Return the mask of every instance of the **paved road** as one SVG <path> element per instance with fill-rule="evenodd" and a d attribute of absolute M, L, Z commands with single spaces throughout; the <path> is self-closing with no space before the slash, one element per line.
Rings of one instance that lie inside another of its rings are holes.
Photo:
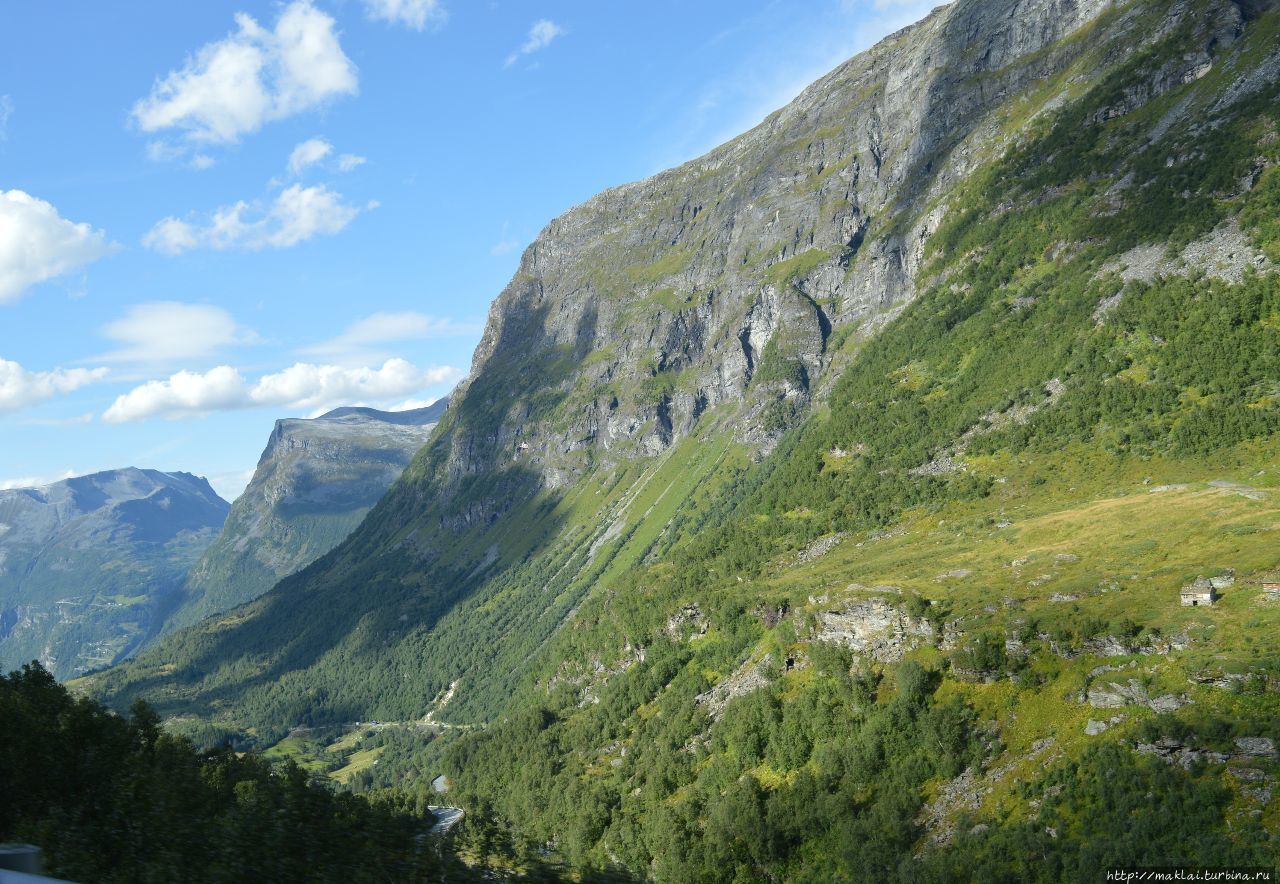
<path fill-rule="evenodd" d="M 430 830 L 432 834 L 442 834 L 446 832 L 462 819 L 464 812 L 461 808 L 444 806 L 429 806 L 429 808 L 436 817 L 437 821 Z"/>

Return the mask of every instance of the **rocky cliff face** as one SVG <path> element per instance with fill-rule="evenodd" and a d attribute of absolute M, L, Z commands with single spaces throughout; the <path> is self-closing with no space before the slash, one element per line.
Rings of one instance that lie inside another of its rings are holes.
<path fill-rule="evenodd" d="M 310 564 L 345 539 L 394 482 L 429 436 L 449 403 L 446 397 L 428 407 L 402 412 L 386 412 L 368 408 L 339 408 L 314 419 L 278 420 L 249 485 L 233 505 L 224 529 L 192 570 L 186 584 L 183 601 L 166 626 L 167 632 L 258 597 L 282 578 Z"/>
<path fill-rule="evenodd" d="M 1014 95 L 1072 65 L 1088 45 L 1086 40 L 1063 41 L 1112 8 L 1107 0 L 1007 0 L 995 3 L 954 3 L 836 69 L 758 127 L 700 159 L 640 183 L 609 190 L 550 223 L 523 256 L 519 273 L 495 301 L 461 399 L 446 476 L 451 480 L 492 469 L 522 451 L 549 487 L 566 484 L 591 460 L 658 454 L 689 433 L 703 414 L 725 403 L 747 403 L 733 418 L 740 437 L 763 447 L 800 412 L 848 335 L 869 332 L 913 298 L 925 242 L 945 212 L 947 190 L 972 164 L 1001 150 L 1014 134 L 996 113 Z M 488 405 L 480 422 L 465 419 L 478 398 Z M 514 361 L 536 370 L 512 373 Z"/>
<path fill-rule="evenodd" d="M 37 658 L 58 677 L 65 678 L 124 658 L 152 636 L 173 604 L 185 573 L 217 534 L 227 514 L 228 504 L 217 496 L 204 479 L 190 475 L 128 468 L 66 480 L 43 487 L 0 492 L 0 667 L 4 672 Z"/>

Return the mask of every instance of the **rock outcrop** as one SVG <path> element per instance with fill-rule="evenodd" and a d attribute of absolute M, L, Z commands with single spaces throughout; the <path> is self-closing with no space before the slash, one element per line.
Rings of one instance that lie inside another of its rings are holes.
<path fill-rule="evenodd" d="M 899 662 L 907 651 L 934 641 L 933 626 L 925 619 L 911 617 L 882 600 L 874 599 L 849 605 L 840 610 L 818 612 L 819 626 L 813 640 L 839 644 L 881 663 Z"/>
<path fill-rule="evenodd" d="M 1136 679 L 1130 679 L 1124 684 L 1113 682 L 1103 685 L 1090 686 L 1086 696 L 1088 704 L 1096 708 L 1117 708 L 1129 705 L 1145 706 L 1155 712 L 1160 713 L 1172 712 L 1192 702 L 1186 695 L 1164 694 L 1152 697 L 1143 685 Z"/>

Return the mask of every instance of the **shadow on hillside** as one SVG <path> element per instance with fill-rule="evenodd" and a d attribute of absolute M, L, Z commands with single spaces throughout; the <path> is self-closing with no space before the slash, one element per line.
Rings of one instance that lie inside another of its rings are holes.
<path fill-rule="evenodd" d="M 563 526 L 558 496 L 544 491 L 541 472 L 515 459 L 520 450 L 510 436 L 561 406 L 594 335 L 594 311 L 580 317 L 572 344 L 556 344 L 546 336 L 547 306 L 530 306 L 541 297 L 533 287 L 508 308 L 495 352 L 402 480 L 378 504 L 356 531 L 334 550 L 255 601 L 173 635 L 133 664 L 105 675 L 99 687 L 119 707 L 142 695 L 165 714 L 208 713 L 236 706 L 241 720 L 280 726 L 365 717 L 373 703 L 395 697 L 395 705 L 421 714 L 442 685 L 421 677 L 421 667 L 397 659 L 397 650 L 406 640 L 426 634 L 446 615 L 500 574 L 485 558 L 508 515 L 542 492 L 535 524 L 524 525 L 526 559 L 545 551 Z M 480 466 L 503 464 L 497 472 L 480 470 Z"/>

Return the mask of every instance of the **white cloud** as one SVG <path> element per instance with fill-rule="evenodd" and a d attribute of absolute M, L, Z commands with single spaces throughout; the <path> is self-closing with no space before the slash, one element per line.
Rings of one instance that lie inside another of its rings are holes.
<path fill-rule="evenodd" d="M 168 217 L 157 223 L 143 238 L 142 245 L 165 254 L 176 255 L 195 248 L 201 244 L 199 232 L 193 225 L 173 217 Z"/>
<path fill-rule="evenodd" d="M 297 145 L 290 154 L 288 161 L 288 171 L 295 176 L 308 167 L 319 162 L 332 153 L 333 149 L 331 144 L 321 138 L 312 138 Z"/>
<path fill-rule="evenodd" d="M 109 253 L 113 248 L 102 231 L 95 231 L 87 223 L 74 223 L 61 217 L 51 204 L 18 190 L 0 191 L 0 303 L 16 300 L 27 288 L 37 283 L 77 269 Z"/>
<path fill-rule="evenodd" d="M 344 154 L 339 157 L 337 164 L 339 171 L 348 173 L 368 161 L 365 157 L 352 154 Z"/>
<path fill-rule="evenodd" d="M 354 401 L 384 401 L 390 398 L 399 398 L 427 387 L 459 379 L 460 373 L 454 368 L 441 366 L 420 370 L 404 359 L 388 359 L 380 369 L 364 368 L 347 368 L 331 365 L 315 365 L 299 363 L 281 372 L 260 378 L 250 394 L 255 403 L 287 406 L 295 408 L 314 408 L 331 406 Z"/>
<path fill-rule="evenodd" d="M 258 339 L 256 333 L 240 326 L 228 311 L 214 305 L 174 302 L 156 302 L 131 306 L 123 317 L 107 324 L 100 329 L 103 336 L 120 344 L 121 348 L 98 357 L 98 361 L 117 362 L 169 362 L 181 359 L 196 359 L 209 356 L 230 345 L 255 343 Z"/>
<path fill-rule="evenodd" d="M 46 401 L 60 394 L 68 393 L 87 385 L 103 379 L 109 373 L 107 368 L 56 370 L 41 372 L 30 372 L 16 362 L 0 359 L 0 413 L 17 411 Z"/>
<path fill-rule="evenodd" d="M 269 122 L 298 114 L 338 96 L 355 94 L 358 89 L 356 68 L 341 48 L 332 17 L 314 8 L 308 0 L 296 0 L 284 8 L 273 30 L 268 30 L 246 13 L 236 14 L 237 30 L 222 40 L 205 45 L 179 70 L 172 71 L 154 85 L 150 95 L 134 104 L 132 118 L 144 133 L 176 129 L 194 143 L 233 143 Z"/>
<path fill-rule="evenodd" d="M 290 154 L 287 165 L 289 174 L 296 176 L 308 168 L 324 161 L 333 155 L 333 145 L 321 138 L 312 138 L 297 145 Z M 344 173 L 351 171 L 367 162 L 367 158 L 347 152 L 324 164 L 326 168 Z"/>
<path fill-rule="evenodd" d="M 9 95 L 0 95 L 0 141 L 6 140 L 8 123 L 12 115 L 14 108 L 13 102 Z"/>
<path fill-rule="evenodd" d="M 213 167 L 216 162 L 212 157 L 206 154 L 197 154 L 190 160 L 190 164 L 195 170 L 203 171 Z"/>
<path fill-rule="evenodd" d="M 119 423 L 142 420 L 153 417 L 178 418 L 225 410 L 269 406 L 294 410 L 325 408 L 356 402 L 384 402 L 408 396 L 430 386 L 457 381 L 462 375 L 461 371 L 448 365 L 420 369 L 403 359 L 388 359 L 380 368 L 359 367 L 355 368 L 299 363 L 274 374 L 264 375 L 251 384 L 237 369 L 222 365 L 203 373 L 182 371 L 164 380 L 150 381 L 118 397 L 103 415 L 104 422 Z"/>
<path fill-rule="evenodd" d="M 447 12 L 440 0 L 363 0 L 369 18 L 406 26 L 421 31 L 428 28 L 437 28 L 444 24 L 448 16 Z"/>
<path fill-rule="evenodd" d="M 522 241 L 518 238 L 509 234 L 509 223 L 504 222 L 501 236 L 498 242 L 490 248 L 490 254 L 494 256 L 500 256 L 505 255 L 520 248 Z"/>
<path fill-rule="evenodd" d="M 526 40 L 519 49 L 509 55 L 506 60 L 506 66 L 511 66 L 522 57 L 539 51 L 547 47 L 554 39 L 565 34 L 565 30 L 550 20 L 542 19 L 534 23 L 529 30 Z"/>
<path fill-rule="evenodd" d="M 415 410 L 428 407 L 438 402 L 441 397 L 434 397 L 426 399 L 409 399 L 390 406 L 385 410 L 396 412 Z"/>
<path fill-rule="evenodd" d="M 267 208 L 259 209 L 244 201 L 218 208 L 206 224 L 195 224 L 172 216 L 161 220 L 143 238 L 142 245 L 166 254 L 175 255 L 200 247 L 218 250 L 240 249 L 287 248 L 318 235 L 334 235 L 344 228 L 361 212 L 360 208 L 343 202 L 343 196 L 323 185 L 305 187 L 295 184 L 281 192 Z M 368 203 L 366 209 L 376 208 L 376 203 Z"/>
<path fill-rule="evenodd" d="M 333 339 L 302 349 L 303 354 L 339 361 L 358 359 L 368 360 L 371 355 L 369 349 L 381 344 L 404 341 L 478 334 L 480 329 L 477 325 L 457 322 L 451 319 L 435 317 L 413 311 L 379 312 L 354 322 Z"/>
<path fill-rule="evenodd" d="M 116 423 L 140 420 L 157 415 L 173 417 L 244 407 L 247 400 L 248 389 L 244 377 L 230 366 L 218 366 L 203 374 L 187 371 L 178 372 L 166 380 L 150 381 L 118 397 L 103 415 L 104 421 Z"/>

